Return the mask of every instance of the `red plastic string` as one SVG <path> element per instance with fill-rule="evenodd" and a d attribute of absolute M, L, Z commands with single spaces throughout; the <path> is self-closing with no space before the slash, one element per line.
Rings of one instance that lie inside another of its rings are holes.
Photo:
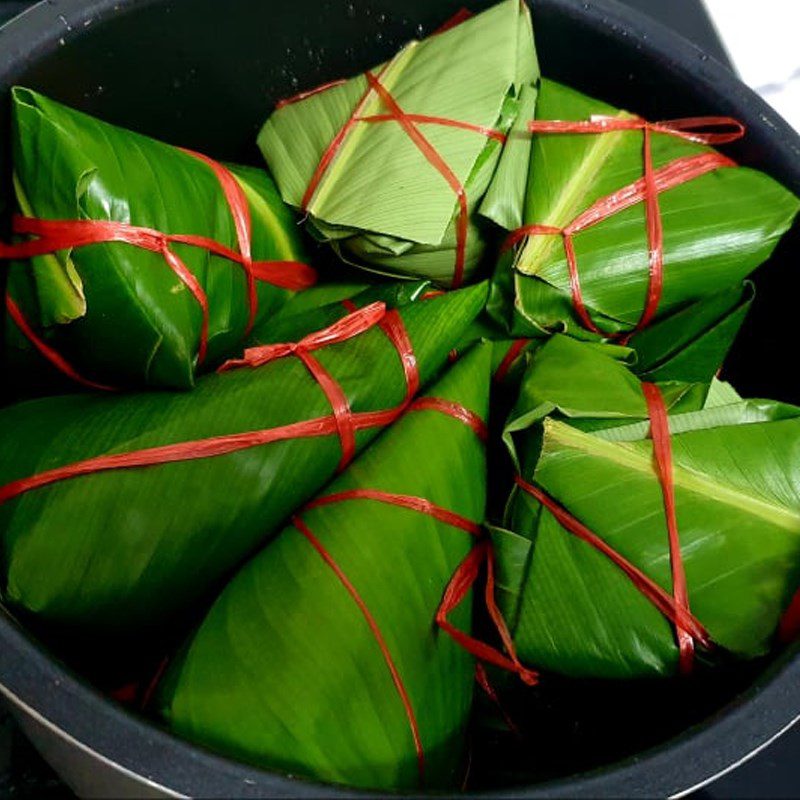
<path fill-rule="evenodd" d="M 295 343 L 273 344 L 247 349 L 243 359 L 231 360 L 222 365 L 219 372 L 245 367 L 256 368 L 275 360 L 292 355 L 296 356 L 304 365 L 323 390 L 330 403 L 337 426 L 342 449 L 342 455 L 338 469 L 343 470 L 354 457 L 356 451 L 355 430 L 348 399 L 341 387 L 317 359 L 313 357 L 312 352 L 330 345 L 344 342 L 363 333 L 377 324 L 386 316 L 385 303 L 376 303 L 355 311 L 328 327 L 309 335 Z"/>
<path fill-rule="evenodd" d="M 460 181 L 438 152 L 405 113 L 387 89 L 383 86 L 378 78 L 368 71 L 366 75 L 369 84 L 389 110 L 392 117 L 403 129 L 418 149 L 429 162 L 441 175 L 456 195 L 459 207 L 459 214 L 456 225 L 457 239 L 455 268 L 452 284 L 453 288 L 457 288 L 462 284 L 465 265 L 468 230 L 468 210 L 466 192 Z"/>
<path fill-rule="evenodd" d="M 431 124 L 446 127 L 450 127 L 476 133 L 501 143 L 506 143 L 507 135 L 499 130 L 489 127 L 452 119 L 429 115 L 408 113 L 403 115 L 405 119 L 414 124 Z M 389 113 L 356 117 L 357 122 L 372 123 L 397 121 L 397 115 Z"/>
<path fill-rule="evenodd" d="M 420 386 L 420 378 L 416 356 L 401 317 L 396 309 L 392 309 L 378 322 L 379 326 L 397 351 L 404 371 L 406 386 L 406 393 L 403 403 L 403 408 L 411 401 L 418 391 Z M 352 300 L 346 298 L 341 304 L 351 313 L 359 309 Z"/>
<path fill-rule="evenodd" d="M 655 384 L 644 382 L 642 386 L 647 405 L 651 428 L 650 433 L 653 444 L 654 460 L 662 491 L 668 534 L 672 575 L 673 593 L 676 605 L 689 612 L 688 586 L 683 563 L 678 527 L 674 488 L 673 464 L 668 414 L 660 390 Z M 694 642 L 690 633 L 677 625 L 676 632 L 679 648 L 679 666 L 682 674 L 688 674 L 692 672 L 694 661 Z"/>
<path fill-rule="evenodd" d="M 526 338 L 522 338 L 514 341 L 509 348 L 497 369 L 493 377 L 496 382 L 502 383 L 508 375 L 508 372 L 527 346 L 533 340 Z"/>
<path fill-rule="evenodd" d="M 411 728 L 417 755 L 421 784 L 424 776 L 424 755 L 419 730 L 411 700 L 376 620 L 353 584 L 299 515 L 293 517 L 293 523 L 308 540 L 334 572 L 358 606 L 367 621 L 379 646 L 403 705 Z M 437 505 L 425 498 L 388 492 L 376 489 L 363 488 L 343 491 L 318 498 L 308 503 L 301 513 L 339 503 L 357 500 L 373 501 L 422 513 L 450 526 L 474 536 L 482 534 L 480 525 L 452 511 Z M 455 417 L 473 428 L 472 420 L 466 414 Z M 443 406 L 434 406 L 438 410 L 449 413 Z"/>
<path fill-rule="evenodd" d="M 778 635 L 779 641 L 786 644 L 793 642 L 800 637 L 800 590 L 798 590 L 782 617 L 779 624 Z"/>
<path fill-rule="evenodd" d="M 480 535 L 481 529 L 479 525 L 447 509 L 441 507 L 424 498 L 414 496 L 397 494 L 374 489 L 354 489 L 321 497 L 314 500 L 306 506 L 305 511 L 341 502 L 353 500 L 369 500 L 403 508 L 427 515 L 439 521 L 476 536 Z"/>
<path fill-rule="evenodd" d="M 333 88 L 343 85 L 347 82 L 346 79 L 338 79 L 320 85 L 310 90 L 300 92 L 290 97 L 279 100 L 275 105 L 276 110 L 296 103 L 318 94 L 325 92 Z"/>
<path fill-rule="evenodd" d="M 713 645 L 708 633 L 700 622 L 685 608 L 677 604 L 673 598 L 637 567 L 610 546 L 541 489 L 517 477 L 516 482 L 519 487 L 542 504 L 563 528 L 600 552 L 625 573 L 637 589 L 657 608 L 660 613 L 677 627 L 688 632 L 696 642 L 709 650 Z"/>
<path fill-rule="evenodd" d="M 646 328 L 656 315 L 663 291 L 663 264 L 664 256 L 663 223 L 659 206 L 659 194 L 719 167 L 736 165 L 730 160 L 718 153 L 708 153 L 692 158 L 678 159 L 660 170 L 654 170 L 651 141 L 654 132 L 702 144 L 726 144 L 740 139 L 746 132 L 744 125 L 729 117 L 697 117 L 650 123 L 640 118 L 593 116 L 590 120 L 574 121 L 548 120 L 531 121 L 528 126 L 530 132 L 538 134 L 600 134 L 615 131 L 642 131 L 644 172 L 642 179 L 599 201 L 564 228 L 544 225 L 528 225 L 512 233 L 505 246 L 512 247 L 522 239 L 532 235 L 561 235 L 563 239 L 569 274 L 573 305 L 584 327 L 596 333 L 625 341 L 633 334 Z M 579 232 L 638 202 L 645 202 L 646 226 L 648 243 L 649 277 L 645 304 L 640 318 L 632 332 L 627 334 L 610 333 L 600 330 L 589 315 L 582 295 L 573 238 Z M 718 132 L 697 130 L 703 128 L 724 128 Z"/>
<path fill-rule="evenodd" d="M 425 758 L 417 719 L 407 690 L 396 666 L 390 650 L 374 617 L 355 587 L 341 568 L 300 517 L 294 517 L 293 523 L 298 530 L 311 544 L 326 564 L 330 567 L 358 607 L 367 623 L 380 649 L 407 716 L 411 730 L 417 757 L 420 784 L 424 783 L 424 770 Z"/>
<path fill-rule="evenodd" d="M 735 118 L 724 116 L 702 116 L 651 122 L 639 117 L 619 117 L 603 115 L 592 115 L 589 120 L 535 120 L 528 123 L 528 130 L 532 133 L 541 134 L 562 133 L 585 134 L 598 134 L 622 131 L 650 131 L 669 135 L 702 145 L 719 145 L 732 143 L 742 138 L 746 133 L 746 126 Z M 701 129 L 712 129 L 705 132 Z M 713 129 L 721 129 L 715 133 Z"/>
<path fill-rule="evenodd" d="M 459 645 L 480 660 L 516 674 L 530 687 L 538 682 L 538 673 L 523 666 L 517 657 L 512 638 L 495 601 L 494 561 L 491 542 L 485 539 L 476 544 L 454 573 L 446 589 L 435 619 L 436 623 Z M 451 624 L 447 616 L 463 602 L 478 578 L 485 562 L 487 567 L 485 599 L 490 616 L 499 633 L 507 654 L 505 655 L 495 648 L 461 631 Z"/>
<path fill-rule="evenodd" d="M 117 391 L 112 387 L 92 381 L 83 377 L 67 360 L 51 347 L 32 329 L 19 308 L 10 295 L 6 294 L 5 303 L 8 314 L 22 333 L 39 353 L 62 373 L 77 383 L 90 389 L 110 392 Z"/>
<path fill-rule="evenodd" d="M 488 438 L 488 428 L 486 424 L 479 416 L 462 405 L 449 400 L 433 397 L 421 397 L 410 406 L 410 411 L 434 410 L 447 415 L 465 424 L 472 429 L 481 441 L 486 442 Z"/>
<path fill-rule="evenodd" d="M 205 163 L 213 172 L 222 189 L 234 223 L 241 262 L 246 277 L 249 308 L 249 318 L 245 331 L 245 335 L 249 334 L 255 322 L 258 309 L 258 298 L 252 258 L 252 222 L 249 204 L 243 189 L 230 171 L 214 160 L 200 153 L 182 148 L 183 152 Z"/>
<path fill-rule="evenodd" d="M 168 667 L 170 662 L 170 657 L 165 657 L 160 662 L 153 676 L 145 688 L 141 699 L 140 708 L 143 710 L 149 708 L 154 697 L 158 686 Z"/>
<path fill-rule="evenodd" d="M 458 26 L 464 22 L 470 19 L 474 16 L 473 12 L 464 7 L 462 7 L 448 20 L 435 30 L 432 35 L 439 35 L 448 31 Z"/>
<path fill-rule="evenodd" d="M 301 356 L 310 352 L 335 344 L 342 343 L 363 333 L 379 324 L 386 314 L 386 305 L 382 302 L 376 302 L 362 308 L 353 310 L 346 316 L 325 328 L 311 333 L 297 342 L 267 344 L 245 349 L 243 358 L 228 360 L 218 368 L 218 373 L 246 367 L 257 368 L 278 359 L 291 355 Z"/>
<path fill-rule="evenodd" d="M 324 177 L 337 155 L 350 131 L 358 124 L 357 119 L 369 101 L 372 93 L 372 87 L 368 86 L 349 118 L 335 136 L 323 154 L 311 178 L 301 201 L 301 209 L 306 212 Z M 335 81 L 310 92 L 310 96 L 339 84 Z M 382 75 L 391 63 L 389 61 L 380 74 Z"/>
<path fill-rule="evenodd" d="M 22 478 L 0 487 L 0 504 L 31 491 L 62 481 L 96 473 L 123 469 L 140 468 L 220 456 L 276 442 L 297 438 L 312 438 L 338 434 L 339 430 L 336 417 L 332 414 L 273 428 L 206 438 L 122 453 L 93 457 Z M 389 425 L 403 413 L 419 386 L 419 374 L 412 346 L 400 316 L 395 312 L 388 312 L 381 323 L 402 362 L 407 389 L 405 399 L 396 407 L 375 411 L 351 413 L 350 422 L 354 431 Z"/>

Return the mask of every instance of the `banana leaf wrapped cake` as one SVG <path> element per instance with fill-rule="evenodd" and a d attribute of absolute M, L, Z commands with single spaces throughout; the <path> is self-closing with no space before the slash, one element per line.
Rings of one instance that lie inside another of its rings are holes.
<path fill-rule="evenodd" d="M 442 284 L 458 286 L 478 270 L 487 245 L 487 229 L 476 213 L 500 163 L 508 131 L 530 100 L 522 99 L 522 90 L 537 80 L 538 70 L 528 7 L 517 0 L 506 0 L 487 11 L 428 39 L 409 43 L 389 61 L 347 81 L 336 81 L 282 102 L 263 126 L 258 142 L 286 203 L 305 212 L 313 235 L 332 244 L 343 259 L 382 273 L 430 278 Z M 503 189 L 520 194 L 525 189 L 516 176 L 504 177 Z"/>
<path fill-rule="evenodd" d="M 268 173 L 255 168 L 220 164 L 204 156 L 167 145 L 81 114 L 28 89 L 16 87 L 12 94 L 15 193 L 20 211 L 13 224 L 21 239 L 17 246 L 0 246 L 0 258 L 23 258 L 10 266 L 6 295 L 5 361 L 19 395 L 33 388 L 44 393 L 77 385 L 97 389 L 142 386 L 192 388 L 197 370 L 234 353 L 252 326 L 275 313 L 296 291 L 312 284 L 315 278 L 290 210 L 284 206 Z"/>
<path fill-rule="evenodd" d="M 695 661 L 711 662 L 725 657 L 754 658 L 769 651 L 776 629 L 800 579 L 799 408 L 767 400 L 742 400 L 727 385 L 669 384 L 642 384 L 620 364 L 574 340 L 558 336 L 541 349 L 525 377 L 519 401 L 505 430 L 519 468 L 518 484 L 508 505 L 504 527 L 494 530 L 504 607 L 521 660 L 574 677 L 630 678 L 690 671 Z"/>
<path fill-rule="evenodd" d="M 543 336 L 558 330 L 580 338 L 606 338 L 626 341 L 636 348 L 638 336 L 652 329 L 652 337 L 667 349 L 677 329 L 689 345 L 710 347 L 724 356 L 735 335 L 750 292 L 738 290 L 743 280 L 767 259 L 798 213 L 798 199 L 769 176 L 741 166 L 708 145 L 729 143 L 745 135 L 742 126 L 730 118 L 707 117 L 650 123 L 553 81 L 542 79 L 536 105 L 536 119 L 527 125 L 532 137 L 527 192 L 522 211 L 523 223 L 510 233 L 496 270 L 490 311 L 516 336 Z M 648 367 L 676 354 L 654 352 L 652 339 L 643 346 Z M 525 168 L 524 159 L 517 157 L 518 167 Z"/>

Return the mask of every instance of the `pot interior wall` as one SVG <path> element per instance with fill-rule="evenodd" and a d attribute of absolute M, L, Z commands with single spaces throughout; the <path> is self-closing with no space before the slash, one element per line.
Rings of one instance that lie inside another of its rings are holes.
<path fill-rule="evenodd" d="M 262 0 L 172 0 L 168 2 L 141 2 L 93 16 L 90 9 L 73 18 L 53 3 L 53 35 L 30 48 L 0 80 L 2 94 L 0 130 L 7 130 L 7 88 L 13 83 L 22 83 L 105 119 L 220 158 L 260 163 L 254 144 L 256 131 L 278 99 L 336 77 L 350 75 L 382 61 L 407 39 L 430 32 L 462 5 L 463 0 L 300 0 L 273 3 Z M 613 761 L 668 738 L 714 713 L 752 682 L 766 665 L 756 664 L 725 670 L 706 681 L 615 685 L 549 683 L 551 688 L 516 698 L 512 711 L 519 719 L 529 718 L 529 738 L 512 745 L 500 734 L 490 737 L 482 759 L 474 764 L 475 777 L 485 786 L 541 780 Z M 647 40 L 596 29 L 581 20 L 578 2 L 572 15 L 557 9 L 553 0 L 533 2 L 537 38 L 544 74 L 654 119 L 733 111 L 730 95 L 725 100 L 680 77 L 670 62 L 648 60 L 642 53 Z M 759 299 L 724 373 L 744 393 L 800 402 L 796 379 L 786 368 L 781 345 L 795 335 L 794 305 L 799 282 L 795 259 L 800 243 L 796 229 L 758 278 Z M 775 153 L 762 135 L 754 135 L 731 152 L 744 163 L 765 168 L 800 192 L 800 174 Z M 3 187 L 9 186 L 7 139 L 2 136 Z M 490 4 L 485 0 L 469 0 L 473 11 Z"/>

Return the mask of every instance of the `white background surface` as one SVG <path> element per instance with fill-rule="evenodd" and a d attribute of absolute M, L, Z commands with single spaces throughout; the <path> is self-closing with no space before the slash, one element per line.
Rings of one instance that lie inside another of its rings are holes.
<path fill-rule="evenodd" d="M 704 0 L 730 56 L 743 80 L 758 92 L 797 129 L 800 130 L 800 0 Z"/>

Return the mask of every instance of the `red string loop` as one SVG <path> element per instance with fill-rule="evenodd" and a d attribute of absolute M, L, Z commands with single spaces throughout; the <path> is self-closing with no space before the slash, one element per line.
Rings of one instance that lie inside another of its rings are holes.
<path fill-rule="evenodd" d="M 593 115 L 587 120 L 535 120 L 528 123 L 529 132 L 539 134 L 561 133 L 584 134 L 598 134 L 625 131 L 650 131 L 672 136 L 703 145 L 719 145 L 732 143 L 743 138 L 746 133 L 746 126 L 735 118 L 724 116 L 699 116 L 652 122 L 639 117 L 620 117 L 604 115 Z"/>
<path fill-rule="evenodd" d="M 311 355 L 312 351 L 334 344 L 342 343 L 365 332 L 379 323 L 386 315 L 386 304 L 378 302 L 353 312 L 330 326 L 307 336 L 296 343 L 271 344 L 246 350 L 243 359 L 231 360 L 220 366 L 220 372 L 245 367 L 255 368 L 275 360 L 292 355 L 298 357 L 321 387 L 331 405 L 342 447 L 342 456 L 339 466 L 340 471 L 354 458 L 356 450 L 355 428 L 348 398 L 340 386 L 318 360 Z"/>
<path fill-rule="evenodd" d="M 491 542 L 484 538 L 474 546 L 453 575 L 446 589 L 435 619 L 437 625 L 458 644 L 481 661 L 489 663 L 518 675 L 523 682 L 530 686 L 538 684 L 538 674 L 522 665 L 517 656 L 515 647 L 511 636 L 495 600 L 494 559 Z M 493 647 L 457 629 L 448 619 L 448 615 L 462 603 L 479 577 L 482 566 L 486 563 L 487 575 L 485 594 L 486 607 L 503 643 L 507 656 Z"/>
<path fill-rule="evenodd" d="M 595 115 L 588 120 L 535 120 L 528 124 L 529 132 L 537 134 L 600 134 L 618 131 L 643 131 L 643 178 L 598 201 L 563 228 L 535 224 L 525 226 L 511 233 L 502 247 L 507 251 L 531 235 L 560 235 L 563 239 L 573 306 L 583 326 L 594 333 L 626 343 L 633 334 L 646 328 L 657 314 L 663 290 L 664 253 L 663 224 L 659 204 L 659 194 L 719 168 L 737 166 L 729 158 L 714 152 L 678 159 L 655 171 L 652 156 L 651 138 L 654 132 L 705 145 L 731 143 L 745 136 L 746 126 L 731 117 L 693 117 L 651 123 L 639 117 L 625 118 Z M 593 321 L 583 299 L 573 237 L 582 231 L 639 202 L 644 202 L 648 245 L 649 278 L 644 308 L 635 328 L 627 333 L 604 332 Z"/>

